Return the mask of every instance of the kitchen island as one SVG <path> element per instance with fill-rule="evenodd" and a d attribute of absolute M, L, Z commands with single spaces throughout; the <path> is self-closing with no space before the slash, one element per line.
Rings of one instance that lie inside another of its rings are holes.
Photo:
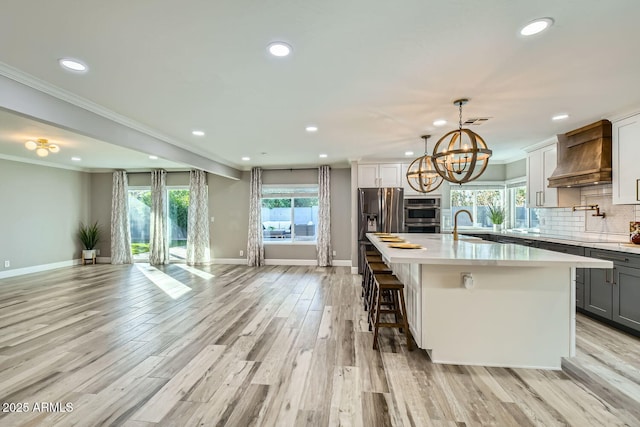
<path fill-rule="evenodd" d="M 426 349 L 434 363 L 553 369 L 560 369 L 561 359 L 575 354 L 575 268 L 613 268 L 613 262 L 559 253 L 511 244 L 501 244 L 470 237 L 462 237 L 457 242 L 449 234 L 393 234 L 409 242 L 419 244 L 423 249 L 394 249 L 373 234 L 367 234 L 368 238 L 381 253 L 385 261 L 404 284 L 407 302 L 407 316 L 413 336 L 419 348 Z"/>

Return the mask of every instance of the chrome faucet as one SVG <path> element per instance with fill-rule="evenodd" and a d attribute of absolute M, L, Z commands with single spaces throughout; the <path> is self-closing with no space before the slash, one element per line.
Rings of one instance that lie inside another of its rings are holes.
<path fill-rule="evenodd" d="M 471 221 L 473 222 L 473 220 L 471 212 L 465 209 L 464 209 L 457 211 L 454 216 L 454 227 L 453 231 L 454 241 L 458 241 L 457 223 L 458 219 L 458 215 L 463 212 L 467 213 Z"/>

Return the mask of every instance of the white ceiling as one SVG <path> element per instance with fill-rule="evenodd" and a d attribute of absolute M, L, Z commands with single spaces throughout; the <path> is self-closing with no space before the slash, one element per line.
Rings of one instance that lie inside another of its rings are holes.
<path fill-rule="evenodd" d="M 640 74 L 640 0 L 547 0 L 525 1 L 499 0 L 357 0 L 291 1 L 201 0 L 71 1 L 4 0 L 0 20 L 0 62 L 128 118 L 191 151 L 237 168 L 310 166 L 325 163 L 342 166 L 355 159 L 401 158 L 406 150 L 423 151 L 422 133 L 433 134 L 431 144 L 456 125 L 458 112 L 452 101 L 463 96 L 472 99 L 463 109 L 463 117 L 492 117 L 488 122 L 474 128 L 494 151 L 494 161 L 506 161 L 524 156 L 523 148 L 610 115 L 640 108 L 640 91 L 637 87 Z M 15 127 L 0 133 L 0 154 L 17 145 L 33 125 L 16 120 Z M 552 17 L 556 24 L 544 34 L 526 38 L 517 34 L 521 26 L 538 17 Z M 63 71 L 56 63 L 60 57 L 75 57 L 89 64 L 90 72 L 80 75 Z M 293 54 L 286 58 L 270 57 L 265 47 L 277 39 L 292 44 Z M 67 135 L 79 147 L 98 143 L 94 140 Z M 566 111 L 570 119 L 552 123 L 551 116 Z M 444 128 L 435 128 L 431 122 L 442 117 L 450 121 Z M 311 135 L 303 130 L 308 123 L 318 125 L 319 131 Z M 192 137 L 192 129 L 204 129 L 206 137 Z M 138 167 L 149 167 L 145 154 Z M 328 159 L 318 159 L 320 153 L 328 153 Z M 241 156 L 251 156 L 250 162 L 242 162 Z M 104 163 L 103 167 L 129 167 Z"/>

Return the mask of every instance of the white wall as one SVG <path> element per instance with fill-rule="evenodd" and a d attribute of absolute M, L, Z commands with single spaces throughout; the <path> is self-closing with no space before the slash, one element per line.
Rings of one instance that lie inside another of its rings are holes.
<path fill-rule="evenodd" d="M 0 272 L 16 269 L 80 259 L 82 248 L 77 235 L 80 222 L 91 222 L 90 213 L 91 198 L 90 185 L 90 176 L 86 173 L 29 164 L 0 159 Z M 5 259 L 10 261 L 10 268 L 4 268 Z"/>
<path fill-rule="evenodd" d="M 214 216 L 215 220 L 210 229 L 212 253 L 213 257 L 218 259 L 241 258 L 239 254 L 241 249 L 246 255 L 248 228 L 248 215 L 250 172 L 244 172 L 239 182 L 211 175 L 209 176 L 210 216 Z M 350 199 L 350 169 L 331 169 L 331 227 L 332 245 L 336 253 L 335 260 L 349 260 L 351 251 L 350 234 L 350 218 L 351 214 Z M 316 244 L 307 245 L 299 244 L 265 243 L 265 259 L 270 260 L 316 260 Z M 316 168 L 299 170 L 262 170 L 263 184 L 318 184 L 318 172 Z"/>

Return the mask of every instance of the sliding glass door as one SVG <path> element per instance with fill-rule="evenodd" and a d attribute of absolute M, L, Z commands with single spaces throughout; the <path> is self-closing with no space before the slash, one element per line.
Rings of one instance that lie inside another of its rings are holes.
<path fill-rule="evenodd" d="M 150 231 L 151 193 L 150 188 L 130 188 L 128 193 L 129 215 L 131 238 L 131 247 L 134 261 L 148 261 L 149 257 Z"/>
<path fill-rule="evenodd" d="M 171 261 L 186 260 L 186 244 L 188 220 L 189 192 L 188 188 L 172 187 L 167 189 L 167 234 L 168 248 Z M 149 187 L 144 188 L 129 188 L 129 215 L 133 256 L 135 261 L 148 261 L 149 257 L 151 207 L 151 192 Z"/>
<path fill-rule="evenodd" d="M 172 188 L 168 190 L 168 204 L 167 214 L 168 216 L 167 226 L 170 260 L 186 260 L 186 247 L 188 220 L 189 194 L 189 189 Z"/>

